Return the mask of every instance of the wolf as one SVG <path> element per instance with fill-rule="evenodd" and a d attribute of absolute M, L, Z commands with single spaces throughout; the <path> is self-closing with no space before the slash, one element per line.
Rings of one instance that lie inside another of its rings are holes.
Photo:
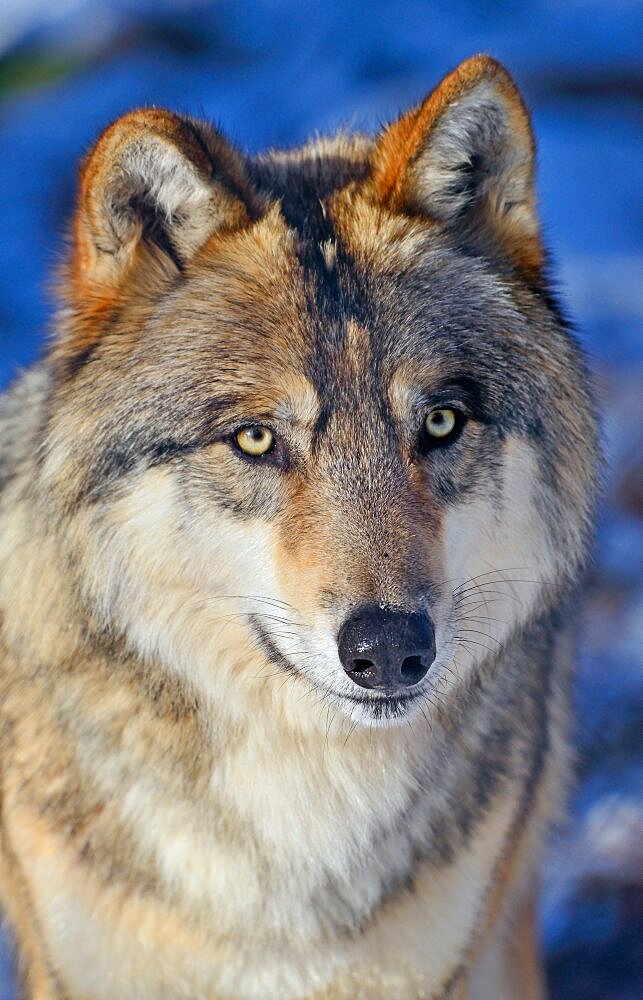
<path fill-rule="evenodd" d="M 551 289 L 536 209 L 533 136 L 526 107 L 508 72 L 490 57 L 476 55 L 447 76 L 425 100 L 373 137 L 343 133 L 288 150 L 247 157 L 206 122 L 154 108 L 131 111 L 106 129 L 84 161 L 53 336 L 41 359 L 15 381 L 0 401 L 1 900 L 16 942 L 25 1000 L 456 1000 L 534 1000 L 545 995 L 535 918 L 543 842 L 564 798 L 569 768 L 569 696 L 578 594 L 591 543 L 599 453 L 594 397 L 586 362 Z"/>

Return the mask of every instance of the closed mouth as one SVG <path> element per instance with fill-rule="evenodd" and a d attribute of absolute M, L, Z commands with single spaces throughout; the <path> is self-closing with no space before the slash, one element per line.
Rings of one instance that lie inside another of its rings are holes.
<path fill-rule="evenodd" d="M 419 693 L 402 695 L 382 692 L 359 695 L 333 692 L 329 690 L 328 694 L 338 700 L 346 701 L 354 705 L 358 705 L 375 721 L 388 721 L 401 718 L 407 714 L 412 705 L 420 702 L 423 696 Z"/>

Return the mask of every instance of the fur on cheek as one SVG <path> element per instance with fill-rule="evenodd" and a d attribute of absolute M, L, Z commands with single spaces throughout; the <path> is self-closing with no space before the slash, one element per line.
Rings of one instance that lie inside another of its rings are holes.
<path fill-rule="evenodd" d="M 512 633 L 526 621 L 536 608 L 549 601 L 548 591 L 559 572 L 550 544 L 546 524 L 538 505 L 536 488 L 538 480 L 537 459 L 529 443 L 511 437 L 504 446 L 502 476 L 497 489 L 449 510 L 445 517 L 444 536 L 446 577 L 449 581 L 453 611 L 455 656 L 461 668 L 465 669 L 495 653 Z"/>
<path fill-rule="evenodd" d="M 256 657 L 246 623 L 248 614 L 274 612 L 278 602 L 267 553 L 267 528 L 262 524 L 241 523 L 219 509 L 209 518 L 191 519 L 182 502 L 177 481 L 169 465 L 144 471 L 117 500 L 95 505 L 77 516 L 76 530 L 81 529 L 87 540 L 82 566 L 86 598 L 103 624 L 115 626 L 145 659 L 159 658 L 167 665 L 208 690 L 225 663 Z"/>

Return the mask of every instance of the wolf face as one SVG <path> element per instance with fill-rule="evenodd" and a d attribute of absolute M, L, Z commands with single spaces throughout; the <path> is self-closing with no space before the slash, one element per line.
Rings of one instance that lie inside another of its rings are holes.
<path fill-rule="evenodd" d="M 419 710 L 429 716 L 535 614 L 562 603 L 586 556 L 597 445 L 583 361 L 547 289 L 533 190 L 533 142 L 527 114 L 512 81 L 499 65 L 481 56 L 459 67 L 422 103 L 374 139 L 339 136 L 295 151 L 245 159 L 208 125 L 155 109 L 127 115 L 104 133 L 83 167 L 72 258 L 62 283 L 63 307 L 52 353 L 56 378 L 39 474 L 82 602 L 98 630 L 113 629 L 144 657 L 159 659 L 213 703 L 230 696 L 250 703 L 263 682 L 282 713 L 299 725 L 324 725 L 330 705 L 363 725 L 394 723 Z"/>

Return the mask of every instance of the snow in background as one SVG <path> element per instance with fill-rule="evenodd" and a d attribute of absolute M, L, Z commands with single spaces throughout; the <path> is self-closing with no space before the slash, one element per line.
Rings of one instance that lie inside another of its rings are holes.
<path fill-rule="evenodd" d="M 47 335 L 48 281 L 60 255 L 65 227 L 73 205 L 76 164 L 106 122 L 134 106 L 153 103 L 210 117 L 247 149 L 299 142 L 313 130 L 330 131 L 342 124 L 371 130 L 420 97 L 463 58 L 483 50 L 507 63 L 532 108 L 539 147 L 539 191 L 546 234 L 556 263 L 563 297 L 595 362 L 604 410 L 604 429 L 609 465 L 596 562 L 585 607 L 578 689 L 579 782 L 568 827 L 553 843 L 548 865 L 542 923 L 554 1000 L 635 1000 L 643 996 L 643 776 L 640 747 L 643 726 L 642 635 L 643 493 L 640 460 L 643 290 L 640 195 L 643 6 L 633 0 L 525 0 L 521 3 L 452 0 L 356 3 L 296 0 L 197 3 L 186 0 L 4 0 L 0 17 L 0 278 L 0 385 L 36 356 Z M 14 1000 L 8 941 L 0 937 L 0 1000 Z"/>

